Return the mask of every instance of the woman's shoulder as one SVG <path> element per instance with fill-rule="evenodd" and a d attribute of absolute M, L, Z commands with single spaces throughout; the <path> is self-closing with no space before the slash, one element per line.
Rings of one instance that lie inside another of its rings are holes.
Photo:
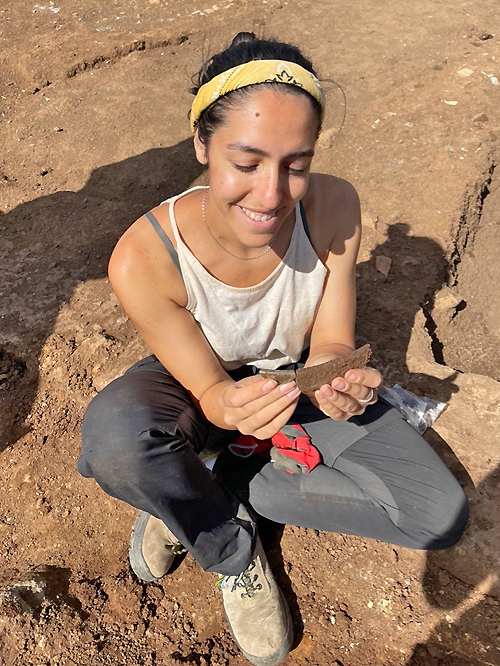
<path fill-rule="evenodd" d="M 109 261 L 108 272 L 111 283 L 114 289 L 132 289 L 140 274 L 142 284 L 149 284 L 156 289 L 163 291 L 164 295 L 181 304 L 188 299 L 181 276 L 177 267 L 167 251 L 163 241 L 146 215 L 142 215 L 129 227 L 116 244 Z M 175 248 L 175 241 L 169 219 L 169 205 L 167 201 L 150 210 Z"/>
<path fill-rule="evenodd" d="M 318 212 L 332 212 L 332 206 L 345 206 L 346 204 L 359 203 L 357 191 L 351 183 L 339 177 L 328 174 L 320 173 L 312 173 L 311 175 L 307 192 L 304 198 L 304 203 L 305 207 Z"/>
<path fill-rule="evenodd" d="M 315 173 L 310 176 L 309 186 L 303 202 L 307 220 L 313 244 L 319 256 L 324 256 L 333 245 L 335 238 L 353 235 L 355 229 L 360 226 L 360 209 L 359 198 L 356 190 L 352 184 L 341 178 L 332 175 L 320 173 Z"/>

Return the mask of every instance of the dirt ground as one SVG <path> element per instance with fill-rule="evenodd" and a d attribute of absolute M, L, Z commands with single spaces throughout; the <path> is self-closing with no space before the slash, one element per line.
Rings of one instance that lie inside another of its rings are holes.
<path fill-rule="evenodd" d="M 194 158 L 187 120 L 190 76 L 200 67 L 203 54 L 221 47 L 239 30 L 252 30 L 298 43 L 313 60 L 327 84 L 329 109 L 314 168 L 349 179 L 359 190 L 363 207 L 364 238 L 359 264 L 359 343 L 371 342 L 374 360 L 389 386 L 396 383 L 450 405 L 426 436 L 461 481 L 471 502 L 471 519 L 462 541 L 450 551 L 424 553 L 358 538 L 289 527 L 269 533 L 271 561 L 291 607 L 297 642 L 286 664 L 297 666 L 461 666 L 500 665 L 500 608 L 499 459 L 500 396 L 498 263 L 500 204 L 498 131 L 500 127 L 500 8 L 497 0 L 356 1 L 328 0 L 227 0 L 211 5 L 200 0 L 39 0 L 3 0 L 0 11 L 0 417 L 0 662 L 8 666 L 110 666 L 245 665 L 226 628 L 215 582 L 189 556 L 160 584 L 142 584 L 132 575 L 127 562 L 127 545 L 135 510 L 107 496 L 75 471 L 81 419 L 86 405 L 101 388 L 147 352 L 118 305 L 106 278 L 106 263 L 117 238 L 142 212 L 206 177 Z"/>

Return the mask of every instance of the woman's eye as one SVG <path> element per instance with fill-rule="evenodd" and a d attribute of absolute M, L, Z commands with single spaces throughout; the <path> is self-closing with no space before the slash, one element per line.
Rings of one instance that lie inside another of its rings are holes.
<path fill-rule="evenodd" d="M 257 167 L 254 165 L 246 166 L 248 165 L 242 165 L 234 164 L 234 166 L 236 169 L 245 173 L 248 173 L 252 171 Z"/>
<path fill-rule="evenodd" d="M 301 169 L 288 166 L 283 167 L 292 175 L 302 176 L 309 170 L 309 165 Z M 244 165 L 233 163 L 234 168 L 240 171 L 245 173 L 249 173 L 257 169 L 258 165 Z"/>
<path fill-rule="evenodd" d="M 310 165 L 308 165 L 308 166 L 301 169 L 290 167 L 287 168 L 290 175 L 300 177 L 307 175 L 310 169 Z"/>

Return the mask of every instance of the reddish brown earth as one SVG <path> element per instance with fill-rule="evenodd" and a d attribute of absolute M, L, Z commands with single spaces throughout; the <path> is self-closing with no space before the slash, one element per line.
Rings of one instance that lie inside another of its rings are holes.
<path fill-rule="evenodd" d="M 101 388 L 146 352 L 113 296 L 106 278 L 106 263 L 117 237 L 144 211 L 205 177 L 193 156 L 187 120 L 189 79 L 206 53 L 226 43 L 236 31 L 252 29 L 301 44 L 325 79 L 335 79 L 347 96 L 347 112 L 342 132 L 343 98 L 338 88 L 329 84 L 329 111 L 316 158 L 316 170 L 338 174 L 357 185 L 363 204 L 364 241 L 359 264 L 359 344 L 371 342 L 374 362 L 390 385 L 397 383 L 450 404 L 427 436 L 464 485 L 472 507 L 470 524 L 458 547 L 431 555 L 358 538 L 287 527 L 270 538 L 271 560 L 292 609 L 298 644 L 285 663 L 297 666 L 475 666 L 500 663 L 499 450 L 496 433 L 500 425 L 498 248 L 500 216 L 497 133 L 500 126 L 500 10 L 497 0 L 379 1 L 304 0 L 300 2 L 231 0 L 205 5 L 198 0 L 52 0 L 38 4 L 21 0 L 3 0 L 0 11 L 0 497 L 0 662 L 9 666 L 180 665 L 244 666 L 226 628 L 213 580 L 189 557 L 161 584 L 142 584 L 133 577 L 127 564 L 127 543 L 135 510 L 105 496 L 96 485 L 75 473 L 81 417 L 87 403 Z"/>

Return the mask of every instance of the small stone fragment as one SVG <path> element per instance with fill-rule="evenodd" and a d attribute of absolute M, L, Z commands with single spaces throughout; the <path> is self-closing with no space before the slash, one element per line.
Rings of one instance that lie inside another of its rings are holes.
<path fill-rule="evenodd" d="M 378 217 L 373 215 L 372 214 L 367 212 L 363 212 L 361 222 L 362 222 L 362 226 L 371 228 L 376 230 L 378 225 Z"/>
<path fill-rule="evenodd" d="M 458 69 L 457 74 L 460 76 L 464 77 L 468 77 L 472 75 L 474 71 L 469 68 L 463 68 L 459 70 Z"/>
<path fill-rule="evenodd" d="M 331 128 L 327 129 L 324 129 L 321 133 L 318 139 L 317 143 L 317 147 L 321 150 L 328 149 L 332 147 L 338 134 L 338 130 Z"/>
<path fill-rule="evenodd" d="M 391 266 L 392 262 L 391 258 L 383 255 L 376 256 L 376 269 L 387 277 L 390 271 Z"/>
<path fill-rule="evenodd" d="M 473 118 L 473 122 L 477 123 L 481 123 L 488 122 L 489 118 L 485 112 L 478 114 Z"/>

